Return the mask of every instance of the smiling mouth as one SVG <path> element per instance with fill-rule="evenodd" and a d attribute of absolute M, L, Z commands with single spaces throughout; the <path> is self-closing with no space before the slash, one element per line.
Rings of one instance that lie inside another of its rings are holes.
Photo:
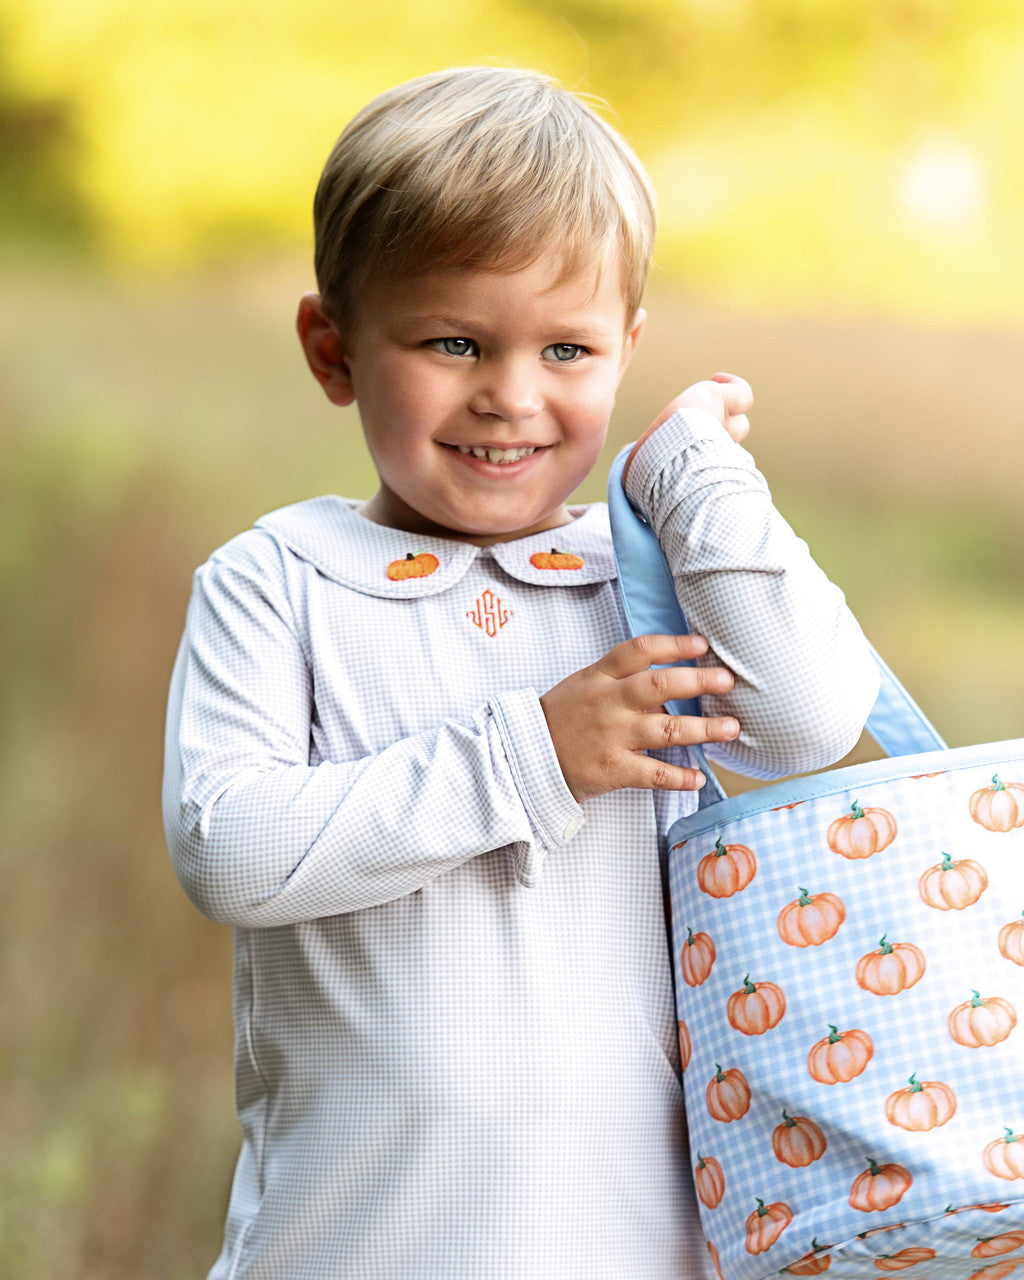
<path fill-rule="evenodd" d="M 458 452 L 464 455 L 471 455 L 480 460 L 486 460 L 493 464 L 507 464 L 518 461 L 535 453 L 538 446 L 505 449 L 492 447 L 457 445 Z"/>

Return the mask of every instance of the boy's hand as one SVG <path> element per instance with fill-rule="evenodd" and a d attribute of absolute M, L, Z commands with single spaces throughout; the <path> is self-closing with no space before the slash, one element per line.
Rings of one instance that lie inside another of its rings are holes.
<path fill-rule="evenodd" d="M 699 771 L 645 757 L 644 750 L 731 740 L 739 734 L 739 724 L 733 719 L 671 716 L 664 711 L 663 702 L 731 690 L 735 678 L 723 667 L 683 667 L 651 669 L 652 665 L 694 659 L 707 651 L 707 642 L 700 636 L 643 635 L 617 645 L 595 664 L 571 675 L 539 698 L 565 780 L 577 802 L 625 787 L 665 790 L 698 790 L 706 780 Z"/>
<path fill-rule="evenodd" d="M 736 442 L 742 442 L 749 432 L 750 426 L 747 414 L 753 403 L 753 394 L 748 382 L 735 375 L 719 371 L 710 379 L 696 383 L 674 398 L 638 440 L 626 461 L 623 473 L 623 480 L 638 449 L 673 413 L 680 409 L 695 408 L 711 413 Z"/>

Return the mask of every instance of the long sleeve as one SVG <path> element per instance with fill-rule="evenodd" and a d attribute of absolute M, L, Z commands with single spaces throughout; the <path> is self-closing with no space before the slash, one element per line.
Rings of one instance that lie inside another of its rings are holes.
<path fill-rule="evenodd" d="M 511 845 L 519 882 L 531 884 L 547 851 L 563 844 L 580 824 L 580 810 L 565 787 L 535 692 L 518 690 L 491 697 L 462 722 L 448 720 L 360 759 L 311 761 L 311 726 L 316 715 L 312 674 L 289 605 L 274 582 L 253 569 L 214 560 L 198 572 L 186 630 L 172 679 L 167 727 L 164 810 L 166 832 L 177 874 L 196 905 L 215 920 L 241 926 L 273 926 L 370 907 L 406 895 L 478 854 Z"/>
<path fill-rule="evenodd" d="M 701 410 L 678 411 L 639 449 L 627 476 L 628 497 L 650 522 L 671 566 L 680 603 L 692 631 L 707 638 L 710 648 L 701 664 L 725 664 L 736 676 L 735 688 L 727 694 L 702 699 L 705 714 L 736 716 L 742 732 L 733 743 L 705 748 L 709 757 L 750 776 L 769 778 L 810 771 L 835 763 L 855 745 L 877 693 L 878 675 L 866 641 L 843 596 L 811 558 L 808 548 L 773 507 L 768 487 L 746 451 L 730 439 L 719 423 Z"/>

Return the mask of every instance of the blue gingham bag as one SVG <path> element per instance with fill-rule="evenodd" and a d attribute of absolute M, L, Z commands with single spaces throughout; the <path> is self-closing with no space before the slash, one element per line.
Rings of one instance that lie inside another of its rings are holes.
<path fill-rule="evenodd" d="M 1000 1280 L 1024 1262 L 1024 1028 L 1016 1024 L 1024 1012 L 1024 739 L 949 750 L 878 655 L 882 690 L 866 726 L 889 758 L 792 780 L 726 799 L 698 751 L 707 779 L 698 812 L 675 823 L 668 834 L 673 945 L 683 1076 L 695 1184 L 710 1255 L 724 1280 L 754 1280 L 783 1273 L 806 1277 L 829 1270 L 837 1280 L 908 1270 L 911 1280 Z M 621 492 L 622 452 L 613 469 L 608 495 L 622 591 L 631 632 L 679 634 L 687 629 L 658 543 Z M 695 703 L 671 705 L 678 714 L 700 714 Z"/>

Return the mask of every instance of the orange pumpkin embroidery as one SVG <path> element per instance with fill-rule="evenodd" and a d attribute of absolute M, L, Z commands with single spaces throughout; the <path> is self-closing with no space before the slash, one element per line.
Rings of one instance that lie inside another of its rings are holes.
<path fill-rule="evenodd" d="M 775 1157 L 782 1163 L 795 1168 L 806 1167 L 822 1156 L 827 1148 L 827 1142 L 823 1131 L 815 1122 L 805 1117 L 792 1117 L 783 1109 L 783 1122 L 774 1129 L 772 1135 L 772 1146 Z"/>
<path fill-rule="evenodd" d="M 724 1195 L 725 1187 L 724 1173 L 720 1163 L 712 1157 L 703 1157 L 698 1151 L 695 1172 L 695 1183 L 698 1196 L 706 1208 L 713 1209 L 719 1205 Z"/>
<path fill-rule="evenodd" d="M 745 1076 L 737 1067 L 724 1071 L 720 1065 L 716 1063 L 716 1074 L 709 1083 L 706 1089 L 706 1102 L 709 1113 L 714 1119 L 727 1123 L 741 1118 L 748 1112 L 751 1102 L 751 1090 Z"/>
<path fill-rule="evenodd" d="M 800 887 L 800 898 L 787 904 L 780 913 L 777 920 L 777 930 L 783 941 L 790 945 L 801 948 L 819 945 L 835 936 L 846 917 L 844 903 L 833 893 L 821 893 L 811 896 L 806 888 Z"/>
<path fill-rule="evenodd" d="M 583 558 L 576 554 L 562 551 L 553 548 L 548 552 L 537 552 L 530 556 L 530 564 L 537 569 L 548 570 L 578 570 L 583 568 L 584 562 Z"/>
<path fill-rule="evenodd" d="M 735 1029 L 748 1036 L 760 1035 L 777 1025 L 784 1015 L 786 1008 L 785 997 L 780 987 L 771 982 L 751 983 L 748 974 L 744 978 L 744 987 L 730 996 L 727 1003 L 727 1019 Z"/>
<path fill-rule="evenodd" d="M 1013 1006 L 1006 1000 L 1000 997 L 983 998 L 974 990 L 972 999 L 957 1006 L 950 1014 L 948 1020 L 948 1032 L 956 1042 L 967 1047 L 988 1047 L 1004 1041 L 1016 1025 L 1017 1019 Z"/>
<path fill-rule="evenodd" d="M 431 553 L 421 552 L 416 554 L 412 553 L 407 553 L 404 559 L 398 559 L 389 563 L 386 573 L 389 580 L 396 581 L 429 576 L 439 568 L 439 559 Z"/>
<path fill-rule="evenodd" d="M 1007 1180 L 1024 1179 L 1024 1134 L 1015 1134 L 1011 1129 L 1005 1128 L 1005 1135 L 987 1144 L 983 1153 L 983 1160 L 988 1171 L 997 1177 Z"/>
<path fill-rule="evenodd" d="M 851 1080 L 862 1073 L 873 1056 L 874 1050 L 873 1042 L 867 1032 L 859 1029 L 853 1029 L 840 1033 L 835 1025 L 830 1024 L 830 1034 L 812 1047 L 808 1055 L 807 1064 L 810 1075 L 818 1082 L 830 1085 Z"/>
<path fill-rule="evenodd" d="M 948 853 L 942 852 L 942 862 L 927 869 L 920 878 L 918 887 L 920 896 L 926 904 L 940 910 L 961 910 L 977 901 L 988 886 L 987 874 L 978 863 L 970 859 L 953 860 Z"/>
<path fill-rule="evenodd" d="M 997 773 L 992 779 L 992 785 L 974 792 L 969 803 L 971 817 L 976 822 L 990 831 L 1005 832 L 1024 825 L 1024 785 L 1017 783 L 1002 783 Z"/>
<path fill-rule="evenodd" d="M 1006 958 L 1019 965 L 1024 966 L 1024 912 L 1021 919 L 1009 922 L 1001 928 L 998 937 L 998 947 L 1001 954 Z"/>
<path fill-rule="evenodd" d="M 890 944 L 884 934 L 880 940 L 880 950 L 867 953 L 858 962 L 856 970 L 856 980 L 862 988 L 880 996 L 894 995 L 915 985 L 924 974 L 926 967 L 924 955 L 918 947 L 910 943 Z"/>
<path fill-rule="evenodd" d="M 757 863 L 753 852 L 745 845 L 723 845 L 720 837 L 716 842 L 714 850 L 701 859 L 697 871 L 698 885 L 703 892 L 714 898 L 730 897 L 748 886 L 755 875 Z"/>
<path fill-rule="evenodd" d="M 1024 1230 L 1015 1230 L 986 1238 L 981 1238 L 971 1251 L 971 1257 L 985 1258 L 998 1256 L 1015 1251 L 1024 1246 Z"/>
<path fill-rule="evenodd" d="M 919 1082 L 914 1072 L 909 1079 L 909 1086 L 890 1094 L 885 1103 L 885 1114 L 890 1123 L 909 1131 L 927 1131 L 945 1124 L 951 1119 L 956 1110 L 956 1099 L 952 1090 L 946 1084 L 936 1081 Z"/>
<path fill-rule="evenodd" d="M 852 1208 L 864 1212 L 881 1211 L 895 1206 L 912 1184 L 911 1174 L 903 1166 L 893 1163 L 878 1165 L 873 1159 L 868 1158 L 869 1168 L 857 1176 L 851 1188 L 849 1202 Z"/>
<path fill-rule="evenodd" d="M 874 1264 L 877 1269 L 887 1272 L 894 1272 L 912 1267 L 935 1257 L 936 1250 L 926 1247 L 907 1247 L 892 1255 L 882 1255 L 874 1260 Z"/>
<path fill-rule="evenodd" d="M 687 1025 L 684 1021 L 678 1020 L 678 1034 L 680 1054 L 681 1068 L 684 1072 L 689 1064 L 692 1052 L 692 1043 L 690 1033 Z"/>
<path fill-rule="evenodd" d="M 830 1254 L 823 1251 L 833 1246 L 820 1246 L 815 1237 L 812 1241 L 812 1249 L 796 1262 L 782 1268 L 780 1272 L 800 1276 L 810 1276 L 820 1274 L 828 1269 L 832 1260 Z"/>
<path fill-rule="evenodd" d="M 828 828 L 827 843 L 833 851 L 849 859 L 861 859 L 868 858 L 888 847 L 897 835 L 897 825 L 892 813 L 880 808 L 862 809 L 856 800 L 851 807 L 851 812 L 833 821 Z"/>
<path fill-rule="evenodd" d="M 757 1209 L 749 1215 L 745 1222 L 746 1238 L 746 1249 L 750 1254 L 755 1255 L 765 1252 L 772 1247 L 792 1220 L 794 1215 L 792 1210 L 786 1203 L 778 1201 L 766 1206 L 761 1198 L 757 1198 Z"/>
<path fill-rule="evenodd" d="M 704 931 L 694 935 L 691 928 L 687 928 L 688 937 L 682 948 L 681 957 L 682 975 L 688 986 L 699 986 L 706 980 L 710 973 L 716 957 L 715 945 L 710 936 Z"/>

